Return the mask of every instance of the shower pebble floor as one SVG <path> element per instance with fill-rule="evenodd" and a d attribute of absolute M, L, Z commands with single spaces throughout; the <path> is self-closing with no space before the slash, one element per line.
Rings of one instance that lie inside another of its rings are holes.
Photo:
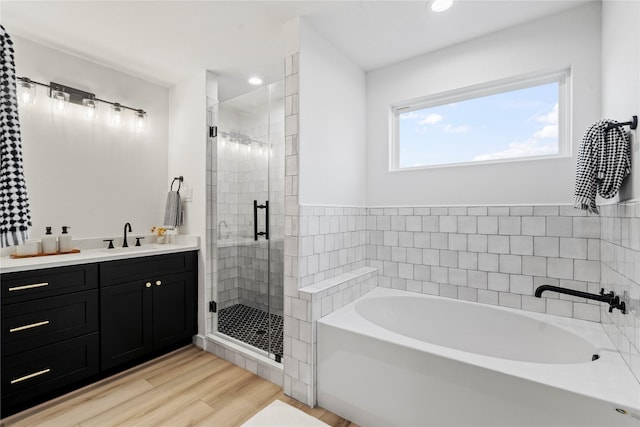
<path fill-rule="evenodd" d="M 269 326 L 269 314 L 261 310 L 241 304 L 237 304 L 220 310 L 218 316 L 218 331 L 224 334 L 270 353 L 281 356 L 283 353 L 283 317 L 275 314 L 271 314 L 271 322 L 272 332 L 271 337 L 273 350 L 269 352 L 269 338 L 267 334 Z"/>

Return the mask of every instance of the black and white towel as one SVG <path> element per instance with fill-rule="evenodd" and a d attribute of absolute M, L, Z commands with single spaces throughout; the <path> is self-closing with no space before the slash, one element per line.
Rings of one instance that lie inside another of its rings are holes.
<path fill-rule="evenodd" d="M 574 203 L 575 208 L 599 214 L 595 199 L 597 194 L 606 199 L 614 197 L 617 193 L 624 179 L 630 172 L 630 146 L 628 132 L 621 126 L 615 126 L 607 130 L 607 125 L 611 124 L 615 125 L 619 122 L 605 119 L 592 124 L 585 133 L 579 147 L 577 163 Z"/>
<path fill-rule="evenodd" d="M 13 44 L 6 30 L 0 24 L 0 45 L 2 74 L 0 80 L 0 202 L 2 209 L 0 227 L 0 247 L 5 247 L 22 244 L 28 238 L 31 225 L 31 217 L 24 176 L 16 88 L 16 80 Z"/>

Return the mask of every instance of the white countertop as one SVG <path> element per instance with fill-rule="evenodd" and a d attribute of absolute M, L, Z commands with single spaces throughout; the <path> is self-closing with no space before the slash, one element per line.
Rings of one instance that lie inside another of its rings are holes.
<path fill-rule="evenodd" d="M 86 239 L 74 241 L 73 247 L 82 250 L 78 253 L 53 255 L 13 259 L 8 255 L 0 256 L 0 274 L 7 273 L 81 264 L 164 254 L 197 250 L 199 249 L 199 236 L 173 235 L 170 239 L 171 243 L 159 244 L 152 239 L 146 240 L 150 243 L 144 243 L 139 247 L 131 246 L 127 248 L 119 247 L 117 238 L 114 249 L 106 249 L 106 244 L 100 239 Z"/>

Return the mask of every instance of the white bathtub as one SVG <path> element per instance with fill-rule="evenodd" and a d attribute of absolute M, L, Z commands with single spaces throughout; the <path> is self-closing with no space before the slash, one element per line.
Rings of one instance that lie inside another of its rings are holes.
<path fill-rule="evenodd" d="M 640 426 L 640 386 L 607 336 L 600 324 L 382 288 L 377 288 L 360 299 L 319 320 L 317 328 L 317 387 L 318 405 L 363 426 L 618 426 Z M 591 361 L 595 353 L 600 359 Z"/>

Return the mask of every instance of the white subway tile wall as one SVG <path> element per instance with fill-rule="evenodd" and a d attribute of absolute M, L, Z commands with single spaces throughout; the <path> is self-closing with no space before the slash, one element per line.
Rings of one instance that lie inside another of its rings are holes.
<path fill-rule="evenodd" d="M 600 282 L 600 220 L 570 206 L 490 206 L 486 207 L 459 207 L 369 208 L 366 219 L 367 229 L 366 257 L 368 265 L 379 269 L 378 285 L 503 306 L 596 321 L 600 321 L 598 302 L 546 292 L 541 300 L 533 296 L 536 287 L 547 284 L 594 290 Z"/>
<path fill-rule="evenodd" d="M 627 314 L 623 315 L 620 311 L 615 310 L 610 314 L 607 309 L 601 308 L 601 319 L 610 337 L 635 376 L 640 382 L 640 202 L 630 202 L 600 206 L 600 246 L 602 287 L 608 290 L 612 290 L 617 294 L 622 295 L 627 304 Z M 593 236 L 586 223 L 579 226 L 581 235 Z"/>
<path fill-rule="evenodd" d="M 300 226 L 299 230 L 300 246 L 299 262 L 300 287 L 307 286 L 366 265 L 366 208 L 301 206 L 300 211 Z M 398 221 L 390 226 L 406 228 L 405 217 L 395 217 L 402 219 L 402 224 Z M 396 253 L 397 259 L 406 259 L 406 253 Z M 393 236 L 398 244 L 398 233 Z M 412 237 L 414 233 L 405 233 Z"/>
<path fill-rule="evenodd" d="M 316 377 L 316 322 L 322 317 L 357 299 L 377 286 L 377 269 L 368 267 L 361 267 L 299 289 L 297 298 L 291 298 L 291 316 L 285 319 L 284 333 L 285 347 L 283 360 L 285 372 L 285 383 L 290 382 L 292 385 L 291 394 L 287 393 L 297 399 L 310 405 L 315 405 Z"/>
<path fill-rule="evenodd" d="M 284 393 L 310 406 L 315 406 L 315 392 L 312 379 L 312 367 L 308 360 L 309 353 L 299 360 L 292 357 L 294 342 L 297 347 L 296 354 L 300 356 L 297 342 L 312 337 L 311 323 L 300 325 L 300 318 L 311 319 L 309 302 L 299 297 L 299 257 L 302 247 L 299 243 L 300 233 L 300 216 L 298 176 L 298 95 L 299 91 L 298 78 L 298 71 L 299 52 L 285 58 L 285 200 L 284 219 L 284 330 L 283 345 L 284 349 L 283 362 L 284 372 L 283 387 Z M 319 223 L 311 226 L 319 231 Z M 304 250 L 315 250 L 313 245 Z"/>

